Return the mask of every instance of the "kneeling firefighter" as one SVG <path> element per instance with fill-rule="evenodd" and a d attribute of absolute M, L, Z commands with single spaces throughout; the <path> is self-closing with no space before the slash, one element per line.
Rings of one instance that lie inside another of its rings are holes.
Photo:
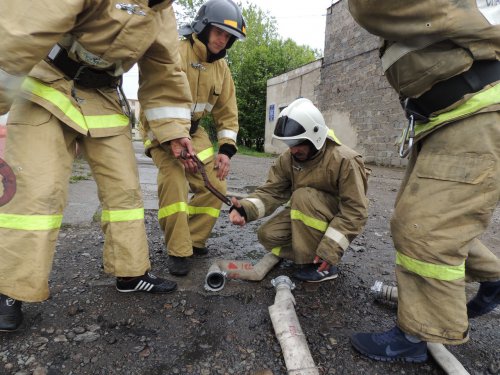
<path fill-rule="evenodd" d="M 498 1 L 467 0 L 451 1 L 442 0 L 432 1 L 415 0 L 374 2 L 370 0 L 349 0 L 349 9 L 356 21 L 370 32 L 383 38 L 381 53 L 382 65 L 388 81 L 401 97 L 408 120 L 408 129 L 404 132 L 401 154 L 410 156 L 405 178 L 397 198 L 391 226 L 396 253 L 396 271 L 399 298 L 397 326 L 385 333 L 357 334 L 352 337 L 353 346 L 363 354 L 377 360 L 398 360 L 418 363 L 427 359 L 426 341 L 448 344 L 462 344 L 469 339 L 469 319 L 483 315 L 494 309 L 500 302 L 500 260 L 478 238 L 489 225 L 500 196 L 500 6 Z M 481 284 L 477 293 L 467 304 L 465 289 L 465 281 L 476 281 Z"/>
<path fill-rule="evenodd" d="M 226 189 L 226 178 L 230 169 L 230 159 L 237 151 L 236 144 L 238 129 L 238 115 L 235 88 L 231 73 L 224 58 L 227 51 L 237 39 L 245 39 L 246 35 L 245 23 L 240 8 L 230 0 L 210 0 L 201 7 L 192 23 L 181 28 L 178 32 L 186 38 L 180 42 L 180 52 L 182 69 L 187 75 L 193 99 L 191 110 L 191 123 L 190 136 L 197 156 L 203 164 L 208 178 L 217 190 L 225 195 Z M 147 155 L 151 156 L 158 169 L 159 222 L 165 237 L 165 242 L 169 256 L 169 270 L 171 274 L 182 276 L 188 274 L 190 267 L 188 256 L 207 254 L 206 242 L 220 213 L 222 202 L 206 188 L 201 174 L 194 170 L 185 170 L 182 163 L 177 160 L 168 148 L 164 150 L 151 132 L 147 121 L 142 121 L 142 132 Z M 202 118 L 212 114 L 216 129 L 219 148 L 216 154 L 207 133 L 199 124 Z M 188 187 L 193 194 L 188 200 Z"/>

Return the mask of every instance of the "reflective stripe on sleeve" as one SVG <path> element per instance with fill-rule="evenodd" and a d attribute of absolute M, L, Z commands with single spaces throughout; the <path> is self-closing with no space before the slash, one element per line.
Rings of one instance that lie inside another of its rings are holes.
<path fill-rule="evenodd" d="M 172 215 L 177 213 L 182 212 L 188 213 L 188 206 L 186 202 L 178 202 L 167 206 L 160 208 L 158 212 L 158 219 L 161 219 Z"/>
<path fill-rule="evenodd" d="M 91 116 L 85 116 L 80 112 L 78 108 L 74 106 L 70 99 L 57 90 L 38 81 L 32 78 L 28 77 L 22 82 L 22 89 L 34 95 L 46 100 L 58 108 L 66 116 L 78 126 L 86 132 L 90 129 L 94 129 L 118 127 L 124 127 L 129 125 L 129 121 L 128 117 L 122 114 L 101 115 Z"/>
<path fill-rule="evenodd" d="M 329 227 L 328 228 L 325 233 L 325 236 L 331 239 L 337 243 L 338 243 L 341 248 L 345 251 L 349 246 L 349 241 L 345 235 L 339 231 L 333 228 Z"/>
<path fill-rule="evenodd" d="M 7 214 L 0 214 L 0 228 L 21 230 L 32 231 L 40 231 L 56 229 L 60 228 L 61 226 L 63 215 L 29 215 Z"/>
<path fill-rule="evenodd" d="M 191 114 L 189 108 L 179 107 L 170 107 L 164 106 L 166 107 L 160 107 L 148 109 L 144 111 L 146 117 L 148 121 L 177 118 L 178 119 L 182 119 L 191 120 Z"/>
<path fill-rule="evenodd" d="M 102 210 L 101 221 L 104 222 L 120 222 L 138 220 L 144 220 L 144 208 L 136 208 L 138 209 L 120 210 Z"/>
<path fill-rule="evenodd" d="M 297 210 L 292 209 L 290 213 L 291 219 L 294 220 L 298 220 L 302 222 L 307 226 L 322 232 L 325 232 L 328 226 L 328 223 L 309 216 Z"/>
<path fill-rule="evenodd" d="M 206 207 L 192 206 L 188 206 L 188 211 L 190 215 L 205 214 L 215 218 L 218 218 L 220 214 L 220 210 L 217 209 L 212 207 Z"/>
<path fill-rule="evenodd" d="M 265 216 L 265 207 L 263 201 L 259 199 L 255 198 L 247 198 L 244 200 L 246 200 L 253 204 L 256 208 L 258 212 L 258 216 L 257 219 L 261 218 Z"/>
<path fill-rule="evenodd" d="M 24 78 L 25 77 L 21 77 L 10 74 L 1 69 L 0 70 L 0 85 L 9 90 L 15 90 L 21 87 L 22 82 Z"/>
<path fill-rule="evenodd" d="M 217 137 L 218 139 L 227 138 L 232 139 L 235 143 L 237 140 L 237 134 L 235 131 L 229 130 L 222 130 L 217 133 Z"/>
<path fill-rule="evenodd" d="M 465 261 L 461 264 L 457 266 L 445 265 L 440 265 L 424 262 L 405 255 L 398 251 L 396 252 L 396 264 L 408 270 L 423 277 L 446 281 L 451 281 L 465 278 Z"/>

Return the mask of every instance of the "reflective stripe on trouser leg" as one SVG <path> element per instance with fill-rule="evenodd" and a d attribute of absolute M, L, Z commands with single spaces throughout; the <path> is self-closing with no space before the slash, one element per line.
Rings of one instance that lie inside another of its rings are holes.
<path fill-rule="evenodd" d="M 399 297 L 398 320 L 402 329 L 430 341 L 457 344 L 467 341 L 468 325 L 464 277 L 469 271 L 477 279 L 493 278 L 495 271 L 500 278 L 500 260 L 485 248 L 477 249 L 475 239 L 483 233 L 490 221 L 500 193 L 500 115 L 496 113 L 485 113 L 468 118 L 446 126 L 423 140 L 419 154 L 412 155 L 391 222 L 391 228 L 395 246 L 399 253 L 396 270 Z M 465 261 L 465 271 L 460 270 Z M 493 263 L 483 268 L 488 261 Z"/>
<path fill-rule="evenodd" d="M 105 236 L 103 256 L 104 271 L 115 276 L 138 276 L 144 274 L 150 267 L 149 255 L 144 222 L 144 212 L 143 203 L 134 151 L 129 132 L 115 136 L 100 138 L 93 138 L 85 137 L 82 142 L 82 147 L 91 169 L 98 188 L 98 193 L 102 208 L 101 226 Z"/>
<path fill-rule="evenodd" d="M 188 207 L 187 203 L 188 195 L 188 187 L 184 169 L 180 161 L 174 158 L 170 150 L 167 151 L 159 147 L 151 148 L 151 154 L 154 162 L 158 169 L 158 175 L 157 179 L 158 187 L 159 209 L 158 215 L 160 227 L 164 233 L 165 242 L 167 249 L 169 255 L 184 257 L 192 255 L 192 242 L 189 234 L 188 217 Z"/>
<path fill-rule="evenodd" d="M 62 220 L 62 214 L 67 198 L 67 191 L 75 147 L 76 132 L 61 123 L 42 107 L 23 100 L 17 100 L 12 107 L 9 116 L 5 158 L 16 174 L 17 182 L 17 190 L 13 200 L 0 208 L 0 293 L 23 301 L 36 302 L 46 300 L 49 295 L 48 281 L 51 269 L 58 234 Z"/>

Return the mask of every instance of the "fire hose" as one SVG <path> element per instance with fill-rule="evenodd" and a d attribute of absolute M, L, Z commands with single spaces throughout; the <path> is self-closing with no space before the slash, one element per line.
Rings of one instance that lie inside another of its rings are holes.
<path fill-rule="evenodd" d="M 16 178 L 14 173 L 10 166 L 2 159 L 0 157 L 0 174 L 2 177 L 3 193 L 0 197 L 0 207 L 6 204 L 12 199 L 15 194 L 16 190 Z"/>

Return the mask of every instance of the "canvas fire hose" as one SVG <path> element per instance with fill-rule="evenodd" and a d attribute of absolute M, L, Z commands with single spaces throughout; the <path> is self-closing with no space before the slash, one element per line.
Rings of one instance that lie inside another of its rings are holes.
<path fill-rule="evenodd" d="M 212 185 L 206 173 L 206 171 L 204 165 L 201 160 L 196 156 L 198 155 L 192 155 L 191 157 L 193 161 L 197 164 L 197 167 L 201 174 L 204 182 L 204 186 L 214 195 L 220 200 L 224 203 L 230 206 L 232 205 L 231 201 L 228 197 L 223 194 Z M 184 150 L 181 154 L 181 158 L 185 159 L 185 152 Z"/>
<path fill-rule="evenodd" d="M 0 174 L 2 177 L 3 193 L 0 197 L 0 207 L 6 204 L 12 199 L 15 194 L 16 190 L 16 178 L 14 173 L 10 166 L 2 159 L 0 157 Z"/>

